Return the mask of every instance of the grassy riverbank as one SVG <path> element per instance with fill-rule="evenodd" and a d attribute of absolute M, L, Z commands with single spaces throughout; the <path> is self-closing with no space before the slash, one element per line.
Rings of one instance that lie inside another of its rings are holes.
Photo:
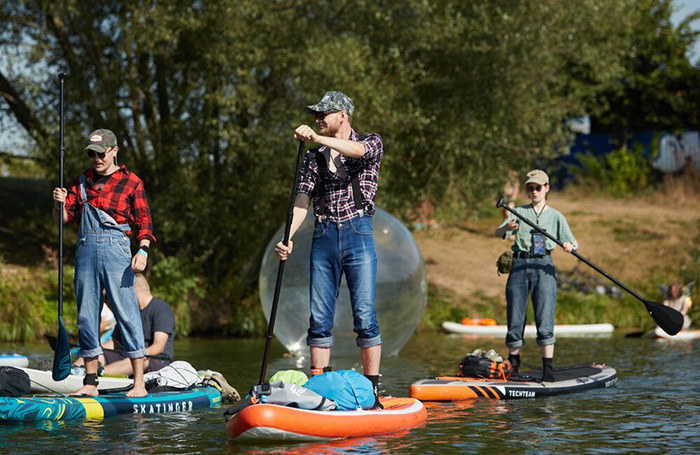
<path fill-rule="evenodd" d="M 647 299 L 660 302 L 664 299 L 658 286 L 676 279 L 685 284 L 694 280 L 700 281 L 700 198 L 693 188 L 665 186 L 662 190 L 630 200 L 612 198 L 573 190 L 550 193 L 549 204 L 565 214 L 581 246 L 581 254 Z M 501 219 L 499 210 L 487 207 L 483 218 L 459 224 L 439 226 L 413 233 L 426 262 L 429 284 L 429 296 L 420 331 L 438 330 L 442 321 L 458 321 L 465 317 L 489 317 L 503 324 L 506 318 L 504 291 L 507 276 L 497 276 L 495 262 L 500 253 L 511 245 L 492 236 Z M 49 199 L 44 197 L 32 204 L 22 203 L 13 197 L 0 204 L 0 217 L 11 221 L 0 226 L 0 341 L 32 340 L 56 331 L 57 274 L 56 249 L 52 246 L 54 228 L 48 219 Z M 554 254 L 560 281 L 568 281 L 570 290 L 559 290 L 556 323 L 587 323 L 610 322 L 618 328 L 645 330 L 654 326 L 642 303 L 625 293 L 618 297 L 597 293 L 611 290 L 609 281 L 570 255 L 557 250 Z M 179 334 L 206 333 L 206 327 L 198 327 L 198 277 L 179 276 L 180 267 L 165 260 L 160 262 L 151 272 L 159 294 L 175 306 Z M 256 295 L 223 311 L 246 330 L 229 330 L 225 333 L 265 333 L 265 321 Z M 74 327 L 76 314 L 72 280 L 72 266 L 64 267 L 64 320 L 67 328 Z M 44 183 L 23 181 L 20 186 L 27 194 L 24 202 L 31 201 L 32 189 Z M 69 226 L 66 237 L 67 249 L 74 243 L 74 233 Z M 700 304 L 696 304 L 691 315 L 695 321 L 700 321 Z M 47 208 L 45 216 L 35 213 L 37 205 Z M 700 285 L 695 287 L 694 300 L 698 301 Z M 10 193 L 0 185 L 0 195 Z"/>

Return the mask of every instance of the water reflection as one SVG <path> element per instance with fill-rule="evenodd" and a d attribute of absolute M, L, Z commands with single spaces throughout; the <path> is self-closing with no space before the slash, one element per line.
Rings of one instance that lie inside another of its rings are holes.
<path fill-rule="evenodd" d="M 557 342 L 555 364 L 562 366 L 596 362 L 612 365 L 618 371 L 619 381 L 616 387 L 553 397 L 506 401 L 478 399 L 452 403 L 428 403 L 428 421 L 423 427 L 389 436 L 303 444 L 281 444 L 241 443 L 227 440 L 222 413 L 227 406 L 181 414 L 129 415 L 113 417 L 103 421 L 68 422 L 0 423 L 0 451 L 20 453 L 74 452 L 77 446 L 86 453 L 167 453 L 190 454 L 221 453 L 437 453 L 694 453 L 700 445 L 700 371 L 699 340 L 682 343 L 616 336 L 604 339 L 562 339 Z M 454 336 L 421 333 L 414 337 L 398 356 L 382 358 L 382 387 L 387 395 L 406 396 L 411 383 L 419 378 L 455 373 L 462 356 L 476 348 L 506 351 L 500 339 L 469 340 Z M 176 352 L 197 368 L 211 368 L 222 372 L 233 386 L 244 394 L 258 379 L 265 340 L 193 339 L 176 341 Z M 280 369 L 308 369 L 308 359 L 284 357 L 285 349 L 275 341 L 271 350 L 268 376 Z M 53 358 L 49 348 L 39 343 L 13 348 L 17 353 L 31 353 L 32 362 Z M 335 357 L 332 362 L 336 369 L 359 368 L 359 354 L 351 357 Z M 523 359 L 530 364 L 539 364 L 539 350 L 532 341 L 523 348 Z"/>
<path fill-rule="evenodd" d="M 409 437 L 410 431 L 406 430 L 389 435 L 338 440 L 309 443 L 292 443 L 272 442 L 266 445 L 251 443 L 239 443 L 233 442 L 229 443 L 229 448 L 236 453 L 255 454 L 273 453 L 298 454 L 333 454 L 356 453 L 402 453 L 415 447 L 415 442 Z"/>

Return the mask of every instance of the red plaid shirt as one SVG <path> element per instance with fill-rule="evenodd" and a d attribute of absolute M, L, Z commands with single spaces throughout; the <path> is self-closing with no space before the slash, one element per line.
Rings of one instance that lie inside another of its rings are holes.
<path fill-rule="evenodd" d="M 339 222 L 348 220 L 358 215 L 356 208 L 355 210 L 350 174 L 360 166 L 361 170 L 358 176 L 360 187 L 364 200 L 364 214 L 371 215 L 375 213 L 375 199 L 378 183 L 381 160 L 383 153 L 383 145 L 381 137 L 375 133 L 366 134 L 360 137 L 353 129 L 349 139 L 363 144 L 365 151 L 364 156 L 356 159 L 341 155 L 341 161 L 345 169 L 346 177 L 341 178 L 326 168 L 324 181 L 326 192 L 326 200 L 325 213 L 319 213 L 319 197 L 314 190 L 317 180 L 319 171 L 314 151 L 308 151 L 300 173 L 300 180 L 296 193 L 304 193 L 313 198 L 315 216 L 321 216 L 326 220 Z M 325 146 L 318 149 L 320 151 L 324 150 Z"/>
<path fill-rule="evenodd" d="M 128 224 L 137 230 L 137 240 L 148 239 L 155 243 L 151 214 L 143 183 L 137 175 L 127 170 L 125 166 L 121 165 L 118 170 L 113 173 L 101 190 L 95 187 L 95 182 L 99 176 L 92 167 L 84 172 L 86 179 L 86 194 L 87 202 L 110 215 L 118 224 Z M 82 208 L 80 193 L 80 175 L 69 186 L 65 206 L 69 221 L 76 220 L 76 225 L 79 225 Z M 130 230 L 126 235 L 132 235 Z"/>

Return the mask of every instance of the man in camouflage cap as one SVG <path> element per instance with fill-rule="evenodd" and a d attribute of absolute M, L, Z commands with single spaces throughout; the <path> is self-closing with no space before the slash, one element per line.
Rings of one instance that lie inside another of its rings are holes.
<path fill-rule="evenodd" d="M 298 140 L 316 143 L 317 147 L 308 151 L 301 170 L 290 234 L 291 239 L 305 220 L 311 198 L 316 220 L 311 252 L 310 319 L 307 340 L 311 354 L 311 375 L 330 369 L 331 349 L 334 343 L 332 332 L 337 297 L 342 275 L 345 274 L 351 297 L 357 346 L 360 347 L 364 374 L 374 385 L 376 408 L 382 408 L 378 398 L 378 386 L 381 351 L 381 340 L 374 301 L 376 288 L 377 261 L 373 236 L 372 216 L 375 211 L 375 199 L 383 148 L 382 138 L 376 133 L 358 135 L 351 126 L 354 104 L 350 97 L 340 91 L 328 91 L 317 104 L 307 106 L 307 110 L 313 113 L 319 133 L 307 125 L 300 125 L 293 136 Z M 281 260 L 286 260 L 293 250 L 293 243 L 290 239 L 286 247 L 281 241 L 275 246 Z"/>

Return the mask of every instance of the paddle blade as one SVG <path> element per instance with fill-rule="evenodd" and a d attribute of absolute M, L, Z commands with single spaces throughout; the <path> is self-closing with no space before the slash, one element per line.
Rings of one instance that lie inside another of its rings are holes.
<path fill-rule="evenodd" d="M 47 340 L 52 350 L 56 350 L 57 339 L 55 336 L 48 334 L 44 334 L 45 339 Z"/>
<path fill-rule="evenodd" d="M 70 374 L 71 368 L 71 360 L 69 340 L 62 321 L 59 318 L 59 329 L 56 341 L 53 365 L 52 374 L 53 381 L 62 381 Z"/>
<path fill-rule="evenodd" d="M 643 302 L 648 311 L 658 326 L 668 334 L 672 336 L 677 334 L 682 328 L 684 320 L 683 315 L 674 309 L 664 305 L 644 299 Z"/>

